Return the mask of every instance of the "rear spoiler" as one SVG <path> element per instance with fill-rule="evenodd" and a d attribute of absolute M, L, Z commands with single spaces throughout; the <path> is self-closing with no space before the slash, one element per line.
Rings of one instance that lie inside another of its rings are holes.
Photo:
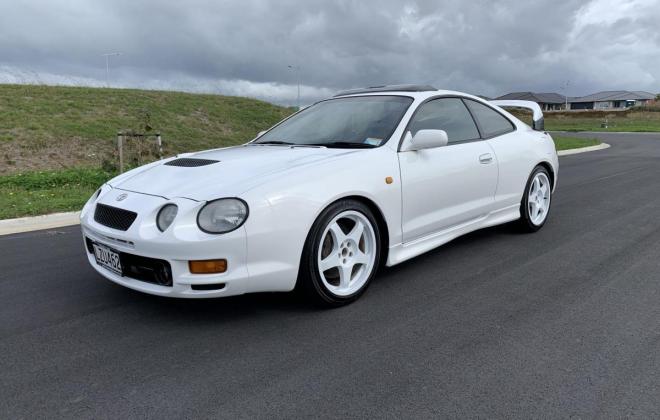
<path fill-rule="evenodd" d="M 503 107 L 508 107 L 523 108 L 531 110 L 533 114 L 533 118 L 532 129 L 539 131 L 544 131 L 544 118 L 543 113 L 540 107 L 537 103 L 532 101 L 518 100 L 493 100 L 489 102 L 496 106 Z"/>

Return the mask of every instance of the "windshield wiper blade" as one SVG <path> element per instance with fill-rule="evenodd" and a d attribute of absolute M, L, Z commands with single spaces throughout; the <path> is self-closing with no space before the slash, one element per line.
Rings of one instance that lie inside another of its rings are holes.
<path fill-rule="evenodd" d="M 360 143 L 344 141 L 335 141 L 331 142 L 320 143 L 319 145 L 328 147 L 333 148 L 333 147 L 340 148 L 357 148 L 361 149 L 378 147 L 371 144 L 364 143 Z"/>

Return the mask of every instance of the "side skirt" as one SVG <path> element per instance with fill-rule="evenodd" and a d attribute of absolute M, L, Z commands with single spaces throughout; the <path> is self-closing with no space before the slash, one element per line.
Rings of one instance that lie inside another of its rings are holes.
<path fill-rule="evenodd" d="M 429 251 L 458 237 L 477 230 L 484 228 L 506 223 L 520 218 L 519 204 L 517 204 L 506 208 L 498 210 L 480 218 L 458 225 L 449 228 L 406 243 L 401 243 L 390 247 L 388 253 L 387 266 L 392 266 Z"/>

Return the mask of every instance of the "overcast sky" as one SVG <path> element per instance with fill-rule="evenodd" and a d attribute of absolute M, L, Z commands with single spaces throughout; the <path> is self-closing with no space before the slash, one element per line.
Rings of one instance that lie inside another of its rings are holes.
<path fill-rule="evenodd" d="M 103 85 L 106 75 L 104 53 L 118 51 L 123 55 L 110 58 L 110 82 L 111 86 L 173 89 L 250 96 L 280 103 L 295 103 L 298 72 L 287 67 L 299 65 L 303 102 L 309 102 L 342 89 L 383 84 L 420 83 L 494 97 L 510 91 L 565 92 L 572 96 L 613 89 L 660 91 L 660 0 L 508 0 L 496 1 L 432 0 L 326 1 L 294 0 L 245 0 L 235 1 L 201 0 L 156 1 L 152 0 L 0 0 L 0 82 Z M 569 79 L 568 90 L 560 90 Z"/>

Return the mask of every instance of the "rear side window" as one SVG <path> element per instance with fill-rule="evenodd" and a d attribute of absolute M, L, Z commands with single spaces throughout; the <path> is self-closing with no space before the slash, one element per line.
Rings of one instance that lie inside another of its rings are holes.
<path fill-rule="evenodd" d="M 461 99 L 455 98 L 442 98 L 430 101 L 420 106 L 419 110 L 415 114 L 408 128 L 414 136 L 419 130 L 430 129 L 443 130 L 447 133 L 449 143 L 455 143 L 470 140 L 479 139 L 479 133 L 473 119 Z"/>
<path fill-rule="evenodd" d="M 465 100 L 472 113 L 479 124 L 483 137 L 488 138 L 514 131 L 515 128 L 509 120 L 496 111 L 489 107 L 473 100 Z"/>

